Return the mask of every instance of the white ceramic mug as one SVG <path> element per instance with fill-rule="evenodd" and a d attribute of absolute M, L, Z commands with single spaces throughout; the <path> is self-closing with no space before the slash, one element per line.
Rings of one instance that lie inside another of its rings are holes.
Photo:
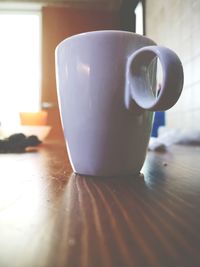
<path fill-rule="evenodd" d="M 154 110 L 166 110 L 175 104 L 181 93 L 183 85 L 183 69 L 180 60 L 174 52 L 164 47 L 158 46 L 150 39 L 133 33 L 120 31 L 97 31 L 84 33 L 67 38 L 56 47 L 56 74 L 58 95 L 61 118 L 69 156 L 74 172 L 85 175 L 100 176 L 110 176 L 136 174 L 140 172 L 145 159 L 148 144 L 151 131 Z M 152 68 L 150 73 L 147 68 L 155 56 L 159 58 L 162 67 L 163 79 L 158 97 L 154 96 L 151 86 L 156 80 L 156 67 Z"/>

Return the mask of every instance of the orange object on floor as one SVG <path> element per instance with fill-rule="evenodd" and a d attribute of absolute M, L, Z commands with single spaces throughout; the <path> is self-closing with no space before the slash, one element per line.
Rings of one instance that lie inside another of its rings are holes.
<path fill-rule="evenodd" d="M 20 112 L 20 117 L 21 125 L 46 125 L 47 123 L 47 119 L 48 115 L 47 111 L 40 111 L 38 112 Z"/>

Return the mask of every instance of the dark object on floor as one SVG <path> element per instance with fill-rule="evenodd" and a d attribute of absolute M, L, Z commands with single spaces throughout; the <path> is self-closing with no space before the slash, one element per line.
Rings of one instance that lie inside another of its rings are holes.
<path fill-rule="evenodd" d="M 32 135 L 28 137 L 21 133 L 17 134 L 14 134 L 5 139 L 1 140 L 0 141 L 0 153 L 18 153 L 25 152 L 26 148 L 29 147 L 37 146 L 37 145 L 41 144 L 41 142 L 38 138 L 37 136 Z"/>

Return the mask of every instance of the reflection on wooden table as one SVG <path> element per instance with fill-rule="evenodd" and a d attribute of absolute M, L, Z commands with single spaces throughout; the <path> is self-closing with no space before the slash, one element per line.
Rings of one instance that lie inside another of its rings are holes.
<path fill-rule="evenodd" d="M 0 154 L 1 165 L 0 184 L 0 267 L 63 267 L 127 267 L 158 267 L 184 266 L 191 267 L 200 266 L 200 165 L 200 148 L 173 147 L 166 153 L 149 152 L 141 174 L 136 177 L 100 178 L 86 177 L 73 174 L 67 156 L 64 144 L 52 144 L 44 144 L 37 152 L 18 154 Z"/>

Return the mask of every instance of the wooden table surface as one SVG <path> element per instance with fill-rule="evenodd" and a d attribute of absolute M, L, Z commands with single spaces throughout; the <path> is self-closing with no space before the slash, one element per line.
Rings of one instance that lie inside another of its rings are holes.
<path fill-rule="evenodd" d="M 97 178 L 85 177 L 73 174 L 67 156 L 64 144 L 51 143 L 41 146 L 37 152 L 18 154 L 0 154 L 0 267 L 130 267 L 173 267 L 200 267 L 200 148 L 179 146 L 171 147 L 167 153 L 149 152 L 141 174 L 137 177 L 104 178 Z"/>

